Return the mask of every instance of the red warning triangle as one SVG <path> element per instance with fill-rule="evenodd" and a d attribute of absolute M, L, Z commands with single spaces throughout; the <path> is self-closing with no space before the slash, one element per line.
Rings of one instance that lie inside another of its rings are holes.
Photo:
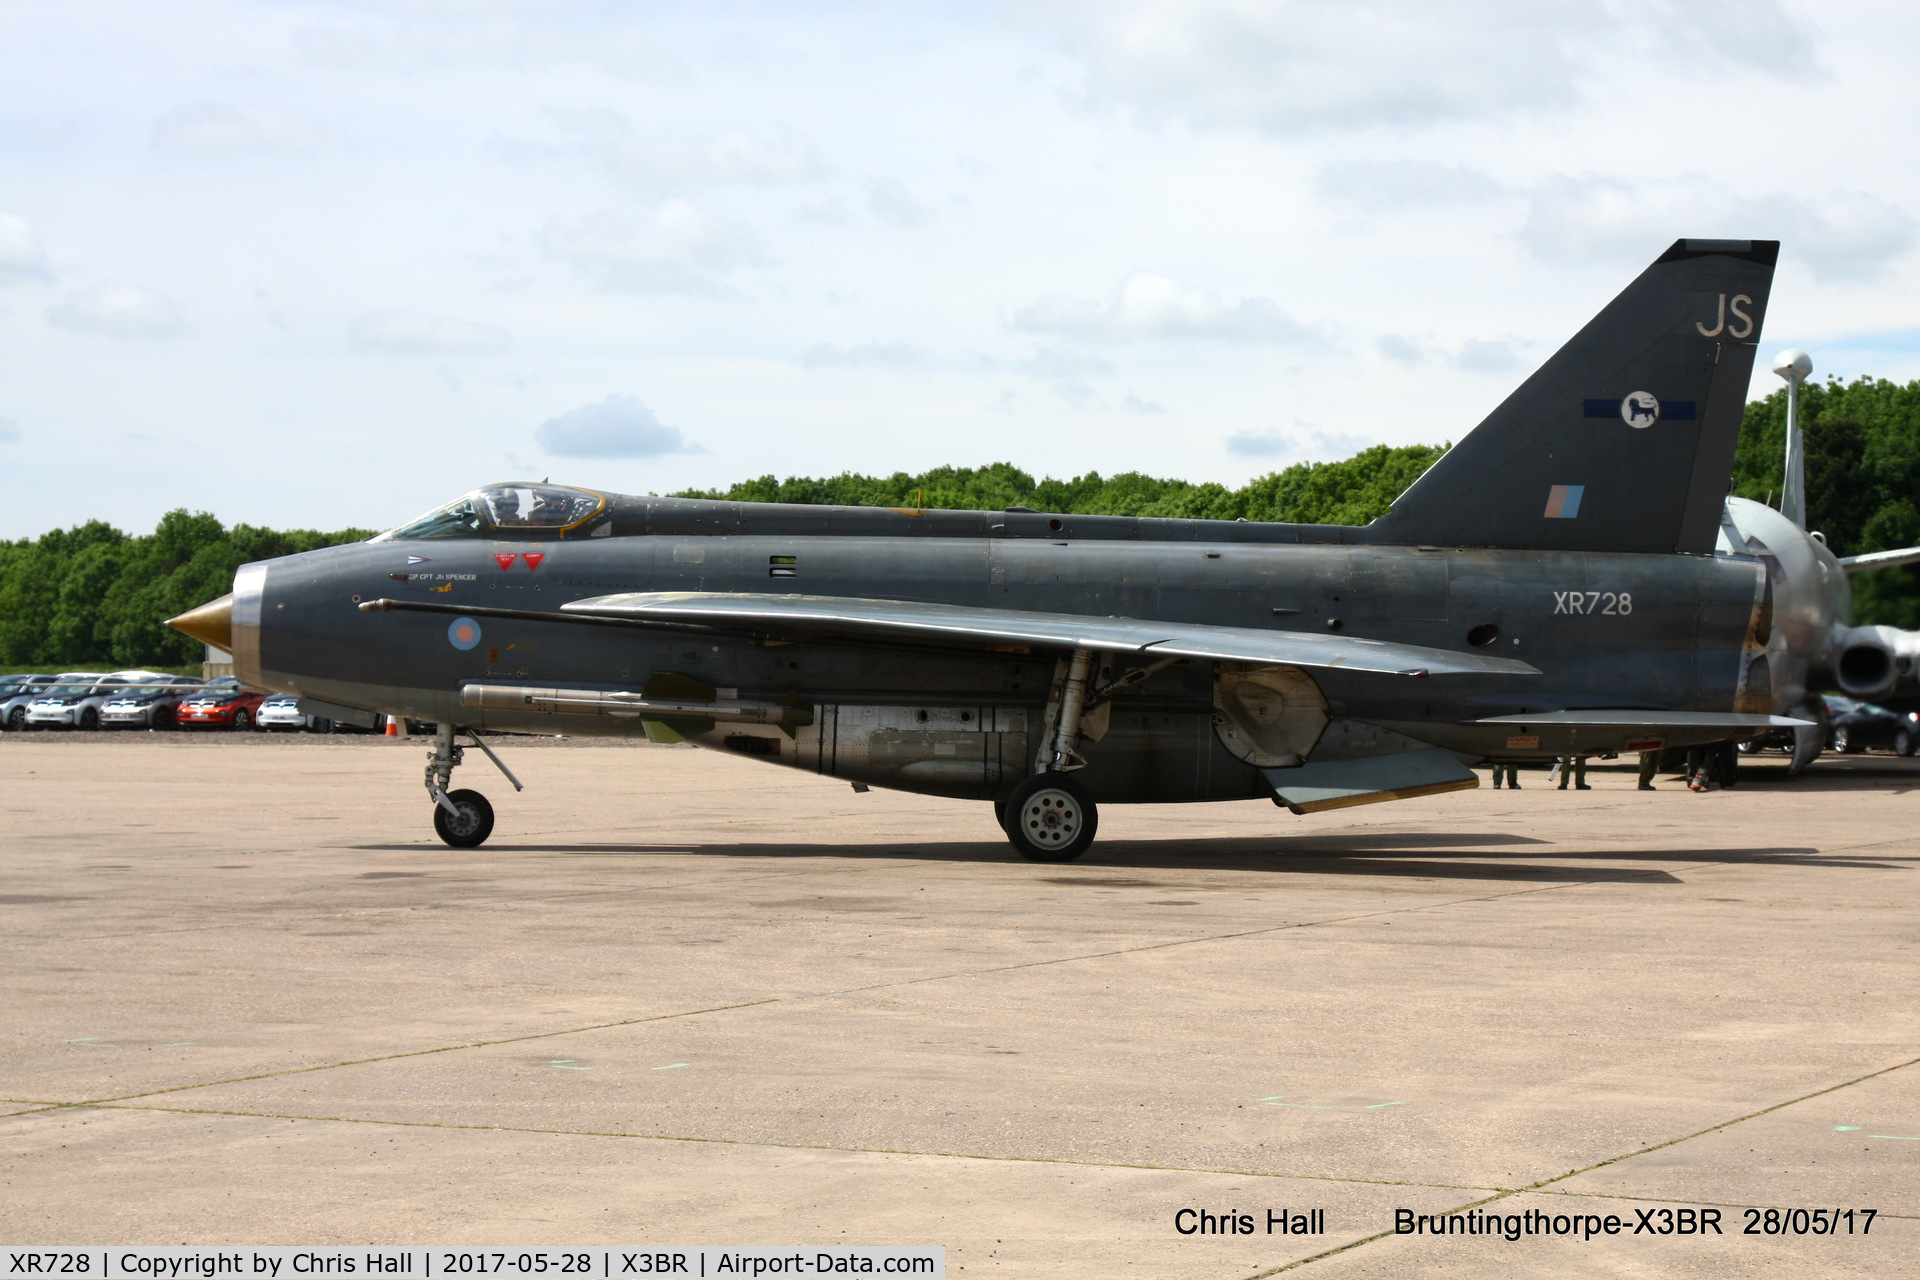
<path fill-rule="evenodd" d="M 499 565 L 503 571 L 511 569 L 518 553 L 494 553 L 493 557 Z"/>
<path fill-rule="evenodd" d="M 546 557 L 546 553 L 523 553 L 523 556 L 530 570 L 537 570 L 540 564 Z"/>

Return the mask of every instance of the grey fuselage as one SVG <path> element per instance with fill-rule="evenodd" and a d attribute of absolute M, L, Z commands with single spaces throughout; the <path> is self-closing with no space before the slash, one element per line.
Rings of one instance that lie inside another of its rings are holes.
<path fill-rule="evenodd" d="M 1013 646 L 960 648 L 644 629 L 482 615 L 472 647 L 456 647 L 446 614 L 359 611 L 357 603 L 384 598 L 466 608 L 552 613 L 568 602 L 623 592 L 686 590 L 865 597 L 1348 635 L 1517 658 L 1538 668 L 1540 676 L 1397 676 L 1314 669 L 1328 724 L 1301 752 L 1315 760 L 1437 746 L 1470 760 L 1635 750 L 1631 730 L 1471 723 L 1489 717 L 1585 708 L 1770 711 L 1744 687 L 1769 591 L 1758 556 L 1491 550 L 1368 544 L 1366 528 L 1062 515 L 812 507 L 612 497 L 612 516 L 589 537 L 385 538 L 242 567 L 233 602 L 236 671 L 245 682 L 323 703 L 488 729 L 631 737 L 645 731 L 636 718 L 468 709 L 459 691 L 471 682 L 640 691 L 653 675 L 675 672 L 738 699 L 797 700 L 814 714 L 798 731 L 724 723 L 694 737 L 696 743 L 875 786 L 998 799 L 1028 774 L 1057 655 Z M 1079 778 L 1100 803 L 1236 799 L 1272 793 L 1220 725 L 1218 664 L 1184 659 L 1116 697 Z M 1102 683 L 1150 661 L 1112 652 L 1099 657 Z M 1665 734 L 1667 747 L 1728 736 L 1696 729 Z"/>

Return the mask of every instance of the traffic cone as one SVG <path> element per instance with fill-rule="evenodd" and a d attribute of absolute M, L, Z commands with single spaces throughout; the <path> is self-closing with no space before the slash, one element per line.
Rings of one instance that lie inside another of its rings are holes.
<path fill-rule="evenodd" d="M 385 731 L 385 736 L 390 737 L 399 737 L 399 732 L 397 718 L 392 716 L 388 716 Z"/>

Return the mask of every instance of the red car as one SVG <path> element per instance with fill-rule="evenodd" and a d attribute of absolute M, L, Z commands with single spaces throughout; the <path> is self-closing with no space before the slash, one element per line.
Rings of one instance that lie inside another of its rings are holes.
<path fill-rule="evenodd" d="M 244 689 L 230 677 L 195 691 L 181 700 L 175 713 L 176 724 L 183 729 L 199 727 L 224 727 L 240 730 L 252 729 L 259 705 L 269 695 Z"/>

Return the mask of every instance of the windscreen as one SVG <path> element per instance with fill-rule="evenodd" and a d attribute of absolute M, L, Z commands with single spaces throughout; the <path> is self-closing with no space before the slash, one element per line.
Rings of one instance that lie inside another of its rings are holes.
<path fill-rule="evenodd" d="M 506 530 L 537 529 L 559 530 L 578 524 L 597 512 L 604 504 L 604 498 L 594 493 L 560 486 L 527 484 L 495 486 L 481 491 L 477 496 L 488 520 L 495 528 Z"/>
<path fill-rule="evenodd" d="M 487 536 L 495 533 L 521 537 L 560 533 L 578 527 L 606 507 L 605 497 L 591 491 L 542 483 L 515 483 L 488 486 L 381 536 L 381 540 L 403 540 Z"/>
<path fill-rule="evenodd" d="M 463 497 L 455 502 L 427 514 L 389 533 L 386 538 L 400 540 L 479 536 L 483 530 L 471 497 Z"/>

